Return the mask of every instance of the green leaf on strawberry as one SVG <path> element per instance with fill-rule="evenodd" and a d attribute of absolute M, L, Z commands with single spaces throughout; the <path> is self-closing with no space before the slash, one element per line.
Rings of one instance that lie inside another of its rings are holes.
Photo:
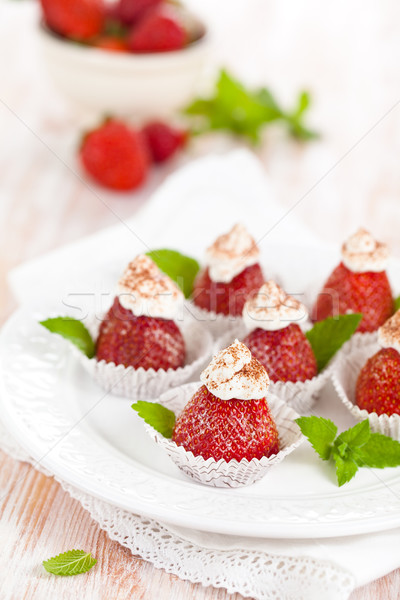
<path fill-rule="evenodd" d="M 292 136 L 302 140 L 307 140 L 317 137 L 316 133 L 306 128 L 303 123 L 304 115 L 310 104 L 310 98 L 308 92 L 301 92 L 294 110 L 288 112 L 281 108 L 270 90 L 265 87 L 253 90 L 247 88 L 225 70 L 221 70 L 215 89 L 214 95 L 208 98 L 198 98 L 185 108 L 185 113 L 195 119 L 198 127 L 193 132 L 199 134 L 209 131 L 224 130 L 246 138 L 255 144 L 259 143 L 262 130 L 265 126 L 272 122 L 280 121 L 286 124 Z"/>
<path fill-rule="evenodd" d="M 143 401 L 138 401 L 130 406 L 134 409 L 143 420 L 166 438 L 172 438 L 172 436 L 176 418 L 174 412 L 170 410 L 158 403 Z"/>
<path fill-rule="evenodd" d="M 398 296 L 398 297 L 394 299 L 394 308 L 395 312 L 400 309 L 400 296 Z"/>
<path fill-rule="evenodd" d="M 336 425 L 331 421 L 320 417 L 312 416 L 310 417 L 301 417 L 295 420 L 302 432 L 306 436 L 316 452 L 324 460 L 332 458 L 335 464 L 338 485 L 342 486 L 354 477 L 359 467 L 382 468 L 400 466 L 400 443 L 387 436 L 377 433 L 371 433 L 368 418 L 343 432 L 336 437 L 337 429 Z"/>
<path fill-rule="evenodd" d="M 341 347 L 355 332 L 362 318 L 362 314 L 356 313 L 340 315 L 336 317 L 330 317 L 322 321 L 316 323 L 305 335 L 310 343 L 317 361 L 318 371 L 321 371 L 328 363 L 334 355 Z"/>
<path fill-rule="evenodd" d="M 71 317 L 61 317 L 51 318 L 40 322 L 40 324 L 51 332 L 61 336 L 72 343 L 82 351 L 88 358 L 92 358 L 95 354 L 95 344 L 89 332 L 80 320 L 75 319 Z"/>
<path fill-rule="evenodd" d="M 190 297 L 193 289 L 194 280 L 200 268 L 199 264 L 194 258 L 184 255 L 177 251 L 169 249 L 159 249 L 147 252 L 147 256 L 149 256 L 158 267 L 162 271 L 172 279 L 182 290 L 186 298 Z"/>

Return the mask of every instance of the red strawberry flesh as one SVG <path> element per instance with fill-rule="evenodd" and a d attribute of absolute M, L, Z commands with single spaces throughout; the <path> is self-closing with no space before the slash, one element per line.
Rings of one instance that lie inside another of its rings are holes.
<path fill-rule="evenodd" d="M 240 273 L 229 283 L 217 282 L 211 280 L 208 269 L 201 271 L 195 281 L 193 293 L 193 300 L 194 304 L 203 309 L 226 315 L 241 316 L 246 300 L 261 287 L 264 282 L 263 274 L 259 263 L 246 268 Z"/>
<path fill-rule="evenodd" d="M 374 412 L 379 415 L 384 414 L 390 415 L 395 414 L 400 414 L 400 355 L 394 348 L 384 348 L 379 351 L 368 360 L 359 374 L 356 386 L 356 403 L 360 409 L 366 409 L 369 413 Z"/>
<path fill-rule="evenodd" d="M 250 461 L 254 458 L 260 459 L 264 456 L 268 457 L 279 452 L 279 438 L 276 426 L 270 412 L 266 399 L 254 400 L 221 400 L 212 394 L 206 387 L 202 386 L 194 395 L 177 419 L 172 438 L 178 446 L 182 446 L 196 456 L 202 456 L 205 460 L 211 457 L 217 460 L 224 459 L 225 461 L 246 459 Z"/>
<path fill-rule="evenodd" d="M 137 317 L 130 310 L 123 308 L 116 297 L 113 304 L 101 325 L 96 346 L 96 359 L 137 368 L 141 367 L 145 369 L 176 369 L 184 365 L 185 357 L 185 344 L 182 334 L 174 321 L 144 316 Z"/>
<path fill-rule="evenodd" d="M 251 332 L 243 341 L 257 360 L 265 367 L 271 380 L 275 382 L 278 381 L 288 382 L 305 381 L 314 377 L 318 374 L 316 360 L 310 344 L 301 329 L 297 324 L 293 323 L 286 327 L 275 331 L 268 331 L 258 328 Z"/>
<path fill-rule="evenodd" d="M 341 262 L 334 270 L 328 279 L 318 297 L 312 312 L 312 321 L 319 321 L 338 314 L 355 313 L 362 313 L 363 317 L 356 331 L 363 332 L 370 332 L 379 328 L 393 313 L 394 307 L 391 288 L 385 271 L 379 272 L 369 272 L 357 273 L 350 270 Z"/>
<path fill-rule="evenodd" d="M 121 122 L 116 120 L 109 120 L 102 125 L 85 136 L 80 151 L 81 160 L 88 173 L 97 181 L 106 187 L 117 190 L 124 191 L 136 188 L 143 182 L 147 175 L 149 164 L 148 150 L 142 135 Z"/>

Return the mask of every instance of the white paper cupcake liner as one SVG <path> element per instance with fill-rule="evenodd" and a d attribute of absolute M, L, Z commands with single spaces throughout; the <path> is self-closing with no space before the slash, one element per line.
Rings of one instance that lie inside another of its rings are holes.
<path fill-rule="evenodd" d="M 197 322 L 189 321 L 180 324 L 180 328 L 185 341 L 186 349 L 185 365 L 176 369 L 148 369 L 128 367 L 103 360 L 99 361 L 94 357 L 89 359 L 73 345 L 73 350 L 80 363 L 95 381 L 106 391 L 119 396 L 123 396 L 132 400 L 145 400 L 155 398 L 167 390 L 181 385 L 189 380 L 198 378 L 200 372 L 212 355 L 213 343 L 211 334 Z M 99 320 L 93 320 L 86 325 L 94 339 L 97 339 L 100 322 Z"/>
<path fill-rule="evenodd" d="M 220 337 L 235 328 L 243 322 L 241 317 L 237 317 L 230 315 L 226 315 L 220 314 L 200 308 L 192 302 L 186 302 L 185 307 L 191 318 L 200 324 L 209 331 L 213 338 L 216 339 Z"/>
<path fill-rule="evenodd" d="M 172 460 L 186 475 L 199 482 L 209 486 L 229 488 L 240 487 L 250 485 L 265 476 L 270 469 L 280 462 L 305 440 L 298 426 L 294 421 L 299 415 L 273 395 L 269 395 L 267 399 L 271 412 L 277 426 L 281 448 L 278 454 L 249 461 L 244 459 L 239 462 L 235 460 L 227 462 L 222 459 L 218 461 L 212 458 L 206 460 L 200 456 L 195 456 L 171 440 L 164 437 L 149 425 L 144 423 L 145 429 L 154 441 L 162 447 Z M 202 384 L 198 383 L 190 383 L 165 393 L 158 398 L 159 403 L 173 411 L 178 416 L 185 406 Z"/>
<path fill-rule="evenodd" d="M 362 333 L 355 334 L 351 340 L 344 345 L 340 353 L 339 360 L 335 362 L 332 378 L 333 384 L 337 393 L 345 406 L 359 422 L 368 418 L 371 430 L 389 436 L 400 442 L 400 415 L 395 414 L 390 416 L 385 414 L 379 416 L 376 412 L 370 413 L 364 409 L 360 409 L 355 403 L 355 394 L 357 378 L 361 370 L 369 358 L 382 348 L 377 341 L 377 332 L 371 333 Z"/>
<path fill-rule="evenodd" d="M 313 409 L 320 396 L 321 391 L 331 376 L 338 354 L 332 358 L 328 365 L 316 376 L 304 382 L 299 381 L 297 382 L 270 382 L 269 391 L 301 415 L 308 413 Z M 214 345 L 214 353 L 230 345 L 236 339 L 243 340 L 249 332 L 243 322 L 237 324 L 228 332 L 217 339 Z"/>

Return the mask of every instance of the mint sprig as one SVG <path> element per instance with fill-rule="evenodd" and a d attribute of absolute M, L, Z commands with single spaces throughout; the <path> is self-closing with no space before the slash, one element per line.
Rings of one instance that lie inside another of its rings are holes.
<path fill-rule="evenodd" d="M 316 133 L 307 128 L 304 124 L 304 115 L 310 104 L 310 95 L 306 92 L 300 93 L 295 108 L 291 111 L 287 111 L 280 107 L 271 90 L 265 87 L 253 90 L 248 89 L 244 85 L 225 70 L 221 70 L 213 95 L 208 98 L 197 98 L 185 108 L 184 112 L 195 120 L 193 133 L 198 134 L 210 131 L 224 130 L 246 138 L 255 144 L 260 143 L 261 133 L 264 127 L 273 122 L 281 122 L 286 125 L 291 135 L 300 140 L 307 140 L 317 137 Z"/>
<path fill-rule="evenodd" d="M 72 576 L 84 573 L 88 571 L 96 564 L 97 560 L 91 554 L 86 552 L 83 550 L 70 550 L 42 562 L 42 564 L 46 571 L 53 574 L 63 576 Z"/>
<path fill-rule="evenodd" d="M 193 288 L 194 280 L 200 268 L 199 263 L 193 258 L 182 254 L 176 250 L 166 249 L 160 249 L 147 252 L 147 256 L 149 256 L 158 267 L 162 271 L 172 279 L 182 290 L 187 299 L 192 294 Z"/>
<path fill-rule="evenodd" d="M 319 417 L 311 416 L 309 417 L 301 417 L 295 420 L 302 432 L 309 440 L 314 449 L 323 460 L 333 459 L 336 467 L 336 474 L 339 487 L 351 480 L 355 475 L 359 467 L 382 468 L 400 466 L 400 443 L 387 436 L 377 433 L 371 433 L 368 418 L 343 432 L 336 437 L 337 427 L 332 421 Z"/>
<path fill-rule="evenodd" d="M 355 332 L 362 318 L 362 314 L 356 313 L 351 314 L 341 315 L 335 317 L 330 317 L 322 321 L 318 322 L 305 334 L 311 346 L 317 361 L 318 371 L 321 371 L 328 363 L 334 355 L 341 347 Z"/>
<path fill-rule="evenodd" d="M 176 418 L 174 412 L 170 410 L 158 403 L 143 401 L 138 401 L 130 406 L 134 409 L 143 420 L 166 438 L 172 438 L 172 436 Z"/>
<path fill-rule="evenodd" d="M 82 322 L 71 317 L 61 317 L 51 318 L 40 322 L 40 324 L 51 332 L 60 335 L 64 338 L 72 343 L 82 351 L 88 358 L 92 358 L 95 354 L 95 344 L 89 332 Z"/>

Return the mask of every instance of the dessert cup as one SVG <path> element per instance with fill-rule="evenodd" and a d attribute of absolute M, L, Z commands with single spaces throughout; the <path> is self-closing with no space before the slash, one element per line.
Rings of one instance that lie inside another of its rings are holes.
<path fill-rule="evenodd" d="M 368 359 L 382 348 L 378 343 L 378 335 L 376 331 L 371 333 L 355 334 L 342 348 L 333 369 L 332 380 L 336 391 L 344 405 L 358 421 L 369 420 L 371 430 L 391 437 L 396 440 L 400 441 L 400 415 L 395 414 L 391 415 L 383 414 L 379 415 L 375 412 L 370 413 L 364 409 L 360 409 L 355 403 L 355 394 L 357 379 L 361 370 Z"/>
<path fill-rule="evenodd" d="M 103 389 L 115 395 L 126 397 L 132 400 L 144 400 L 156 397 L 167 390 L 180 385 L 190 380 L 198 377 L 200 371 L 212 354 L 213 348 L 212 338 L 209 332 L 199 324 L 191 320 L 187 320 L 181 324 L 180 328 L 185 341 L 186 349 L 186 356 L 185 365 L 176 369 L 148 369 L 127 367 L 103 360 L 98 361 L 95 357 L 90 359 L 74 346 L 72 346 L 75 355 L 84 368 Z M 97 339 L 101 320 L 93 319 L 86 325 L 93 338 Z"/>
<path fill-rule="evenodd" d="M 257 460 L 232 460 L 228 462 L 221 459 L 217 461 L 212 458 L 205 459 L 201 456 L 195 456 L 171 440 L 166 438 L 145 422 L 144 427 L 152 439 L 163 448 L 174 463 L 187 475 L 198 482 L 214 487 L 229 488 L 240 487 L 250 485 L 264 477 L 269 470 L 281 461 L 301 444 L 304 439 L 298 426 L 294 421 L 299 415 L 274 395 L 268 394 L 267 401 L 278 430 L 281 449 L 277 454 Z M 202 384 L 198 382 L 186 384 L 175 389 L 167 391 L 158 398 L 158 402 L 178 415 Z"/>

